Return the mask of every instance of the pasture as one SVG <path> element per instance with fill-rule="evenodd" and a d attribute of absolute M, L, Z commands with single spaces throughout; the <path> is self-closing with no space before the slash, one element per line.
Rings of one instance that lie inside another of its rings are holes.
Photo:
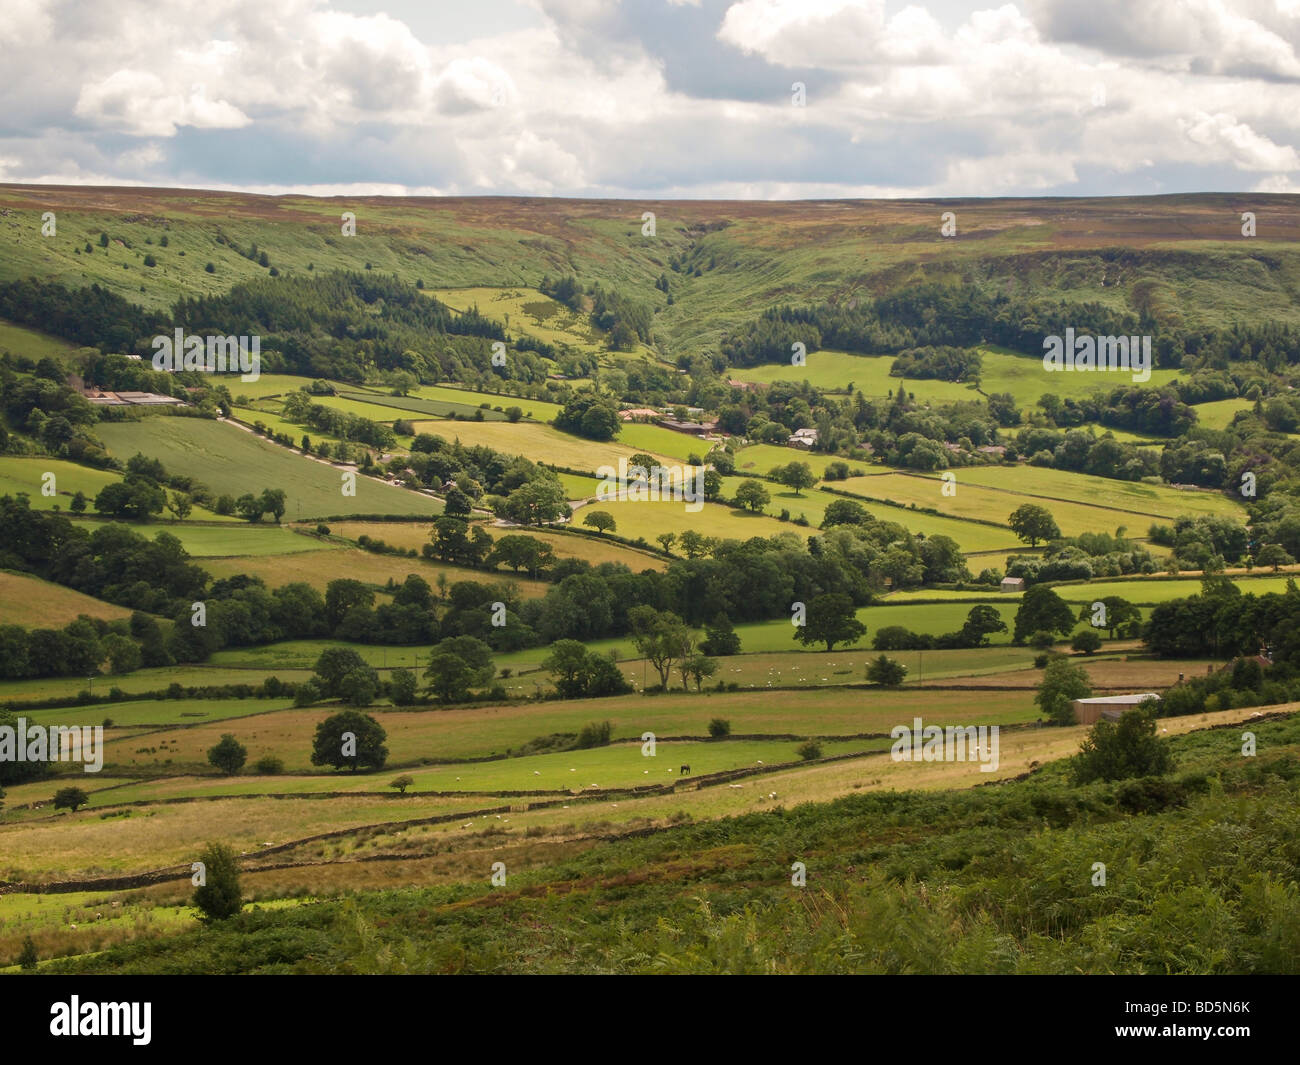
<path fill-rule="evenodd" d="M 1181 515 L 1227 515 L 1244 521 L 1245 511 L 1239 503 L 1222 493 L 1209 490 L 1181 490 L 1169 486 L 1124 481 L 1022 464 L 1013 466 L 978 466 L 955 470 L 959 496 L 963 485 L 974 485 L 1007 493 L 1007 514 L 1022 502 L 1051 501 L 1043 504 L 1056 513 L 1055 501 L 1081 503 L 1146 517 L 1168 520 Z M 1115 518 L 1094 529 L 1110 531 L 1115 524 L 1128 524 L 1130 534 L 1145 535 L 1145 525 L 1137 521 L 1124 522 L 1124 513 L 1118 513 Z M 937 479 L 938 475 L 906 474 L 911 477 L 929 477 Z"/>
<path fill-rule="evenodd" d="M 101 424 L 99 433 L 114 456 L 125 459 L 139 450 L 160 457 L 169 473 L 190 475 L 218 494 L 258 493 L 265 488 L 278 488 L 286 491 L 288 520 L 348 514 L 438 515 L 443 508 L 440 500 L 356 474 L 354 495 L 343 495 L 345 471 L 287 450 L 235 426 L 207 419 L 155 416 L 135 422 Z"/>

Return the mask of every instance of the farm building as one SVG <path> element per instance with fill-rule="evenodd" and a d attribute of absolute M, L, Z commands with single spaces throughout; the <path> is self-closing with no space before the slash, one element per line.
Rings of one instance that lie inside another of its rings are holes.
<path fill-rule="evenodd" d="M 690 421 L 686 421 L 661 417 L 658 421 L 659 425 L 668 429 L 694 436 L 702 437 L 716 428 L 717 424 L 716 420 L 705 423 Z"/>
<path fill-rule="evenodd" d="M 811 428 L 804 428 L 796 430 L 789 438 L 788 442 L 790 446 L 801 447 L 810 449 L 817 443 L 818 437 L 818 430 Z"/>
<path fill-rule="evenodd" d="M 635 421 L 652 421 L 660 417 L 660 412 L 647 408 L 636 408 L 632 409 L 626 409 L 619 412 L 620 419 L 626 422 Z"/>
<path fill-rule="evenodd" d="M 1023 591 L 1024 586 L 1024 582 L 1023 578 L 1015 577 L 1006 577 L 1001 581 L 1000 590 L 1004 592 L 1018 592 Z"/>
<path fill-rule="evenodd" d="M 1090 725 L 1105 717 L 1114 721 L 1123 713 L 1151 699 L 1157 702 L 1161 699 L 1158 694 L 1149 692 L 1132 694 L 1089 698 L 1073 700 L 1072 704 L 1077 724 Z"/>

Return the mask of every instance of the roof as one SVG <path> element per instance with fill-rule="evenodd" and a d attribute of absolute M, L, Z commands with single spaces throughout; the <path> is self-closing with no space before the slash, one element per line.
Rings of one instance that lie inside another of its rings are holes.
<path fill-rule="evenodd" d="M 1003 584 L 1011 584 L 1020 585 L 1024 583 L 1024 579 L 1019 577 L 1004 577 L 1001 582 Z"/>
<path fill-rule="evenodd" d="M 1078 703 L 1089 704 L 1136 705 L 1148 700 L 1160 701 L 1160 696 L 1156 693 L 1143 693 L 1085 698 L 1072 701 Z"/>

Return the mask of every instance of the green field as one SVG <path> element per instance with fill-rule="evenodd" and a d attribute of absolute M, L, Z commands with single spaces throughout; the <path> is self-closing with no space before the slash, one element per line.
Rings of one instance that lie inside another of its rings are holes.
<path fill-rule="evenodd" d="M 466 445 L 485 445 L 508 455 L 521 455 L 531 460 L 594 473 L 601 466 L 617 467 L 620 456 L 629 459 L 644 448 L 632 446 L 620 439 L 610 442 L 595 442 L 565 433 L 548 425 L 533 423 L 456 421 L 419 421 L 415 423 L 416 433 L 427 432 L 448 440 L 457 440 Z M 682 461 L 670 455 L 651 452 L 652 456 L 670 465 Z M 664 430 L 659 430 L 689 445 L 690 437 Z M 682 446 L 674 439 L 673 444 L 681 451 Z"/>
<path fill-rule="evenodd" d="M 736 380 L 770 384 L 777 381 L 808 382 L 815 387 L 830 392 L 846 392 L 849 387 L 870 397 L 879 397 L 903 387 L 907 393 L 926 403 L 979 402 L 982 398 L 973 384 L 890 376 L 895 355 L 859 355 L 828 350 L 809 352 L 806 365 L 769 364 L 727 371 Z M 1020 407 L 1032 407 L 1042 395 L 1050 393 L 1077 398 L 1091 393 L 1133 383 L 1128 373 L 1049 373 L 1044 370 L 1041 358 L 988 347 L 980 347 L 984 365 L 979 387 L 987 394 L 1010 392 Z M 1157 388 L 1178 377 L 1178 370 L 1154 370 L 1143 387 Z"/>
<path fill-rule="evenodd" d="M 69 357 L 78 350 L 77 346 L 65 340 L 0 319 L 0 352 L 8 352 L 37 361 L 49 357 L 61 366 L 67 366 Z"/>
<path fill-rule="evenodd" d="M 968 484 L 997 489 L 1007 493 L 1008 513 L 1022 502 L 1038 499 L 1067 501 L 1131 512 L 1136 515 L 1168 519 L 1183 515 L 1228 515 L 1244 520 L 1245 510 L 1235 501 L 1222 493 L 1209 490 L 1180 490 L 1169 486 L 1130 482 L 1028 465 L 970 467 L 954 471 L 959 487 Z M 1093 530 L 1110 531 L 1115 524 L 1128 524 L 1131 535 L 1145 535 L 1146 525 L 1138 521 L 1125 522 L 1123 513 Z"/>
<path fill-rule="evenodd" d="M 1251 411 L 1255 404 L 1250 400 L 1242 398 L 1233 398 L 1194 405 L 1198 425 L 1213 429 L 1224 429 L 1228 427 L 1237 413 L 1243 411 Z"/>
<path fill-rule="evenodd" d="M 355 496 L 342 495 L 342 471 L 277 446 L 237 427 L 205 419 L 157 416 L 137 422 L 102 424 L 100 434 L 115 457 L 125 458 L 141 450 L 161 457 L 168 471 L 192 476 L 207 485 L 212 491 L 236 496 L 272 487 L 283 489 L 287 495 L 286 520 L 342 514 L 369 514 L 436 515 L 442 512 L 441 502 L 430 497 L 398 488 L 358 474 L 355 483 Z"/>
<path fill-rule="evenodd" d="M 938 477 L 926 477 L 900 473 L 884 473 L 852 478 L 836 484 L 845 491 L 862 496 L 922 507 L 934 508 L 949 516 L 1006 524 L 1011 513 L 1023 501 L 1013 493 L 964 483 L 965 468 L 953 472 L 956 479 L 950 486 Z M 1110 528 L 1125 521 L 1124 514 L 1083 503 L 1054 500 L 1051 506 L 1052 513 L 1064 536 Z M 875 515 L 884 518 L 888 512 L 879 510 Z"/>

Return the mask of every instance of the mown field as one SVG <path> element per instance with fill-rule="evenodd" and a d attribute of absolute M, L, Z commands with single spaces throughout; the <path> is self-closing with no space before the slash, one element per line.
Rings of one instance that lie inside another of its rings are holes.
<path fill-rule="evenodd" d="M 959 493 L 962 485 L 977 485 L 1010 493 L 1011 510 L 1022 502 L 1038 499 L 1083 503 L 1167 520 L 1182 515 L 1224 515 L 1244 519 L 1244 509 L 1238 502 L 1221 493 L 1209 490 L 1180 490 L 1169 486 L 1130 482 L 1040 467 L 1019 465 L 1015 466 L 987 466 L 964 468 L 956 471 Z M 1133 527 L 1129 532 L 1134 535 L 1145 534 L 1145 528 Z"/>
<path fill-rule="evenodd" d="M 387 485 L 372 478 L 356 475 L 355 496 L 343 496 L 343 471 L 284 449 L 234 426 L 206 419 L 154 416 L 137 422 L 101 424 L 100 434 L 113 455 L 124 460 L 139 450 L 161 458 L 169 472 L 192 476 L 217 493 L 237 496 L 267 488 L 281 488 L 287 494 L 286 520 L 352 514 L 438 515 L 442 509 L 441 502 L 428 496 Z"/>
<path fill-rule="evenodd" d="M 82 615 L 111 620 L 129 617 L 131 611 L 29 575 L 0 570 L 0 624 L 19 625 L 29 628 L 50 628 L 63 626 Z"/>

